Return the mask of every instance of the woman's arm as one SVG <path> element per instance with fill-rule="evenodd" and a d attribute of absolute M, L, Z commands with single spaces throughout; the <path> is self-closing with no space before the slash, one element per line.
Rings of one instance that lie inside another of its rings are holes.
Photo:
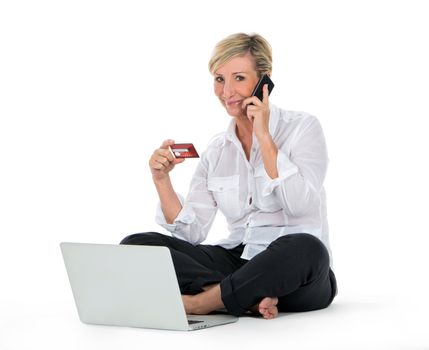
<path fill-rule="evenodd" d="M 279 174 L 278 175 L 277 161 L 278 149 L 271 136 L 268 132 L 267 134 L 259 137 L 258 140 L 263 161 L 265 170 L 269 177 L 272 179 L 278 178 Z"/>
<path fill-rule="evenodd" d="M 159 149 L 155 151 L 149 163 L 152 171 L 153 178 L 160 200 L 160 204 L 157 209 L 156 222 L 169 231 L 176 237 L 187 241 L 193 244 L 201 243 L 206 237 L 212 224 L 217 211 L 217 205 L 213 198 L 212 193 L 208 190 L 207 181 L 207 169 L 208 165 L 205 153 L 203 153 L 197 168 L 191 181 L 188 197 L 184 199 L 174 191 L 170 178 L 169 173 L 176 164 L 184 161 L 180 159 L 175 160 L 168 148 L 172 141 L 167 139 Z"/>
<path fill-rule="evenodd" d="M 173 223 L 182 208 L 179 198 L 173 188 L 169 174 L 176 164 L 182 163 L 185 159 L 176 159 L 171 153 L 169 149 L 170 145 L 174 144 L 174 140 L 166 140 L 162 143 L 161 147 L 155 150 L 149 161 L 149 165 L 152 173 L 152 177 L 160 200 L 161 206 L 166 222 L 169 224 Z"/>
<path fill-rule="evenodd" d="M 258 140 L 265 169 L 266 172 L 271 179 L 275 179 L 279 176 L 277 166 L 277 159 L 278 149 L 272 138 L 272 137 L 269 131 L 269 120 L 270 116 L 268 84 L 263 85 L 263 100 L 261 101 L 255 96 L 246 99 L 243 103 L 243 108 L 247 108 L 247 116 L 253 123 L 253 132 Z"/>
<path fill-rule="evenodd" d="M 160 201 L 161 208 L 164 215 L 165 219 L 168 224 L 172 224 L 178 215 L 182 208 L 180 201 L 176 193 L 173 188 L 170 177 L 169 176 L 164 179 L 160 180 L 154 180 L 154 182 Z"/>
<path fill-rule="evenodd" d="M 319 122 L 316 118 L 309 116 L 304 118 L 294 135 L 293 143 L 287 149 L 283 149 L 280 142 L 277 154 L 276 161 L 278 172 L 278 177 L 273 179 L 268 172 L 265 165 L 255 170 L 255 178 L 259 192 L 268 201 L 274 200 L 289 215 L 297 217 L 304 215 L 308 212 L 314 210 L 318 204 L 320 199 L 320 192 L 322 188 L 326 173 L 328 162 L 328 156 L 323 132 Z"/>

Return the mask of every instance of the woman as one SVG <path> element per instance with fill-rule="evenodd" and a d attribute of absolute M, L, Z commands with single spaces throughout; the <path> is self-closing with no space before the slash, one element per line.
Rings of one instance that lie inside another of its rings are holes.
<path fill-rule="evenodd" d="M 322 129 L 317 119 L 308 114 L 285 111 L 269 103 L 267 84 L 263 88 L 263 100 L 250 96 L 259 79 L 265 74 L 271 75 L 272 67 L 271 47 L 261 35 L 249 35 L 241 33 L 229 36 L 217 44 L 208 66 L 214 77 L 214 92 L 232 119 L 228 130 L 214 139 L 202 156 L 191 183 L 187 199 L 180 198 L 174 190 L 170 178 L 170 171 L 183 160 L 174 158 L 168 148 L 175 141 L 167 139 L 151 156 L 149 163 L 153 178 L 160 200 L 156 221 L 172 233 L 172 237 L 153 232 L 130 235 L 121 244 L 163 245 L 170 248 L 176 271 L 186 312 L 190 314 L 206 314 L 222 308 L 237 316 L 249 311 L 259 313 L 267 320 L 277 316 L 279 311 L 306 311 L 328 307 L 336 294 L 336 281 L 330 266 L 330 259 L 325 197 L 323 186 L 328 160 Z M 214 245 L 200 245 L 207 236 L 218 208 L 224 214 L 228 222 L 229 236 Z"/>

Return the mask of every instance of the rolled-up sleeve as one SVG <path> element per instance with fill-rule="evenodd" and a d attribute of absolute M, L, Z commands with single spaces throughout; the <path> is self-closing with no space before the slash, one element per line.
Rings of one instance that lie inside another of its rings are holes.
<path fill-rule="evenodd" d="M 182 208 L 178 215 L 172 224 L 168 224 L 163 213 L 160 202 L 158 203 L 156 211 L 156 223 L 163 227 L 169 231 L 174 232 L 178 226 L 178 225 L 183 224 L 187 225 L 195 221 L 195 214 L 191 208 L 186 208 L 184 205 L 185 201 L 183 196 L 176 192 L 182 206 Z"/>
<path fill-rule="evenodd" d="M 278 150 L 277 159 L 277 167 L 279 175 L 277 178 L 273 179 L 267 174 L 263 166 L 256 170 L 256 176 L 263 178 L 261 189 L 262 196 L 267 196 L 271 195 L 275 188 L 277 188 L 284 181 L 288 178 L 296 174 L 299 170 L 297 166 L 291 162 L 289 158 L 280 150 Z"/>
<path fill-rule="evenodd" d="M 195 245 L 205 241 L 218 209 L 211 193 L 207 188 L 207 171 L 204 162 L 203 155 L 201 160 L 192 179 L 188 195 L 185 200 L 183 196 L 177 194 L 182 205 L 182 208 L 173 223 L 169 224 L 166 221 L 160 205 L 158 203 L 156 214 L 156 223 L 171 232 L 173 236 L 191 243 Z"/>

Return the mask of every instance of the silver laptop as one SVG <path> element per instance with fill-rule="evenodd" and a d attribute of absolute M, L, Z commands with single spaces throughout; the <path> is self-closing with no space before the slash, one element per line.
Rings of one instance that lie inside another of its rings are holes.
<path fill-rule="evenodd" d="M 195 330 L 223 324 L 235 322 L 238 318 L 225 313 L 220 313 L 201 316 L 197 315 L 186 315 L 183 304 L 169 248 L 154 246 L 119 245 L 77 243 L 68 243 L 64 242 L 60 245 L 80 320 L 84 323 L 175 330 Z"/>

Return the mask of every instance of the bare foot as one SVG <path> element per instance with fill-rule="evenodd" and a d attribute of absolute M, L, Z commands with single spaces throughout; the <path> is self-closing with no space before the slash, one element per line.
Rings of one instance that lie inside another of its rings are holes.
<path fill-rule="evenodd" d="M 182 295 L 182 300 L 187 314 L 207 314 L 211 312 L 225 307 L 222 301 L 221 296 L 220 288 L 219 284 L 215 284 L 217 285 L 212 285 L 203 292 L 195 295 Z"/>
<path fill-rule="evenodd" d="M 260 302 L 260 303 L 251 308 L 251 311 L 255 313 L 260 313 L 264 318 L 265 319 L 272 319 L 276 317 L 277 317 L 278 313 L 277 302 L 278 304 L 278 298 L 276 297 L 264 297 Z"/>
<path fill-rule="evenodd" d="M 193 295 L 182 295 L 182 299 L 186 314 L 194 314 L 194 300 Z"/>

